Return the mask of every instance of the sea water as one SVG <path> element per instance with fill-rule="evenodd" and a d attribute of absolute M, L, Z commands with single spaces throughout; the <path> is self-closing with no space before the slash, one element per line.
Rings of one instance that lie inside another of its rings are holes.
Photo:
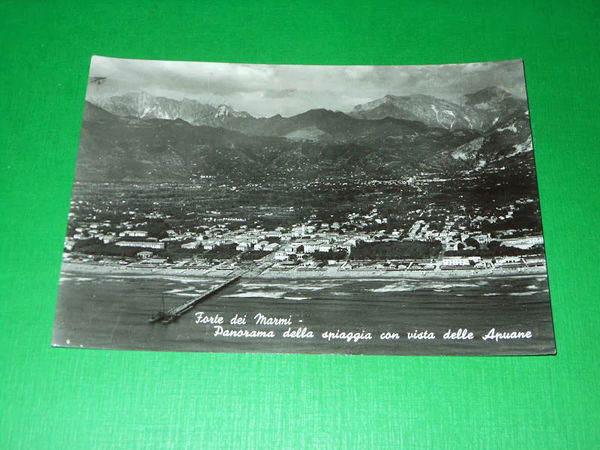
<path fill-rule="evenodd" d="M 512 354 L 551 353 L 555 350 L 547 279 L 546 275 L 426 280 L 363 279 L 241 280 L 206 300 L 171 324 L 149 323 L 148 319 L 162 307 L 163 298 L 167 309 L 182 303 L 218 285 L 220 280 L 212 278 L 165 277 L 129 275 L 95 275 L 64 272 L 61 278 L 53 341 L 53 345 L 71 347 L 182 351 L 380 354 Z M 216 326 L 196 323 L 197 312 L 207 315 L 219 314 L 225 318 L 224 328 L 235 330 L 275 330 L 274 337 L 268 338 L 215 336 Z M 482 340 L 483 336 L 492 328 L 499 331 L 531 331 L 531 339 L 508 341 Z M 293 327 L 256 325 L 254 319 L 257 314 L 270 317 L 291 317 Z M 324 333 L 369 333 L 372 338 L 349 342 L 343 339 L 323 339 Z M 443 333 L 465 328 L 475 336 L 470 340 L 445 340 Z M 305 329 L 303 338 L 283 337 L 287 329 Z M 409 340 L 409 334 L 425 333 L 434 334 L 435 339 Z M 229 325 L 229 319 L 246 317 L 246 324 Z M 385 333 L 399 338 L 380 340 Z M 315 337 L 306 338 L 307 331 Z"/>

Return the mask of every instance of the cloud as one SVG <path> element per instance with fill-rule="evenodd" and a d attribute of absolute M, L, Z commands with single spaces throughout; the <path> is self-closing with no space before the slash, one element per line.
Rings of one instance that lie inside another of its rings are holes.
<path fill-rule="evenodd" d="M 263 96 L 263 97 L 268 98 L 284 98 L 292 96 L 296 91 L 296 89 L 283 89 L 279 90 L 268 90 L 264 91 Z"/>

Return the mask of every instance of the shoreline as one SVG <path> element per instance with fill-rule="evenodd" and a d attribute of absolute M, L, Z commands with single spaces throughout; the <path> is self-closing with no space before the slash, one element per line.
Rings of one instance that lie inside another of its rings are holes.
<path fill-rule="evenodd" d="M 508 269 L 504 268 L 461 270 L 444 270 L 422 271 L 349 269 L 329 268 L 306 270 L 274 270 L 270 268 L 252 278 L 263 279 L 318 279 L 322 278 L 331 279 L 408 279 L 424 280 L 431 279 L 457 279 L 466 278 L 524 276 L 547 275 L 545 264 L 544 266 L 526 267 Z M 234 270 L 194 269 L 135 267 L 66 262 L 62 262 L 61 273 L 72 272 L 100 275 L 142 275 L 217 278 L 227 278 L 236 272 Z"/>
<path fill-rule="evenodd" d="M 315 278 L 338 279 L 409 279 L 420 280 L 437 279 L 441 280 L 448 279 L 467 279 L 489 277 L 546 275 L 546 267 L 514 269 L 489 269 L 452 271 L 448 270 L 442 271 L 393 271 L 371 270 L 362 270 L 358 269 L 348 270 L 327 269 L 319 271 L 294 271 L 293 273 L 268 270 L 260 274 L 257 278 L 262 279 L 296 279 Z"/>

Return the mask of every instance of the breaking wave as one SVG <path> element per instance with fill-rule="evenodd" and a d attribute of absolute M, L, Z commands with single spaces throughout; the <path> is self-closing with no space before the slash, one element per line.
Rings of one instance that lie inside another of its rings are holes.
<path fill-rule="evenodd" d="M 226 297 L 250 298 L 283 298 L 287 291 L 276 291 L 272 292 L 266 291 L 250 291 L 248 292 L 244 292 L 226 295 L 223 296 Z"/>
<path fill-rule="evenodd" d="M 444 292 L 451 289 L 464 288 L 480 288 L 484 283 L 464 283 L 459 282 L 455 283 L 429 282 L 403 282 L 397 283 L 389 284 L 379 288 L 370 289 L 371 292 L 406 292 L 420 290 L 432 290 L 436 292 Z"/>

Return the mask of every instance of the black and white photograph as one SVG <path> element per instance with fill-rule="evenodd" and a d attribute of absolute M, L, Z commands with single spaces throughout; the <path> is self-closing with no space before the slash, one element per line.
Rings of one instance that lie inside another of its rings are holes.
<path fill-rule="evenodd" d="M 62 265 L 52 344 L 57 347 L 198 352 L 407 355 L 530 355 L 556 354 L 539 198 L 523 60 L 418 66 L 328 66 L 239 64 L 137 60 L 93 56 L 90 67 Z"/>

